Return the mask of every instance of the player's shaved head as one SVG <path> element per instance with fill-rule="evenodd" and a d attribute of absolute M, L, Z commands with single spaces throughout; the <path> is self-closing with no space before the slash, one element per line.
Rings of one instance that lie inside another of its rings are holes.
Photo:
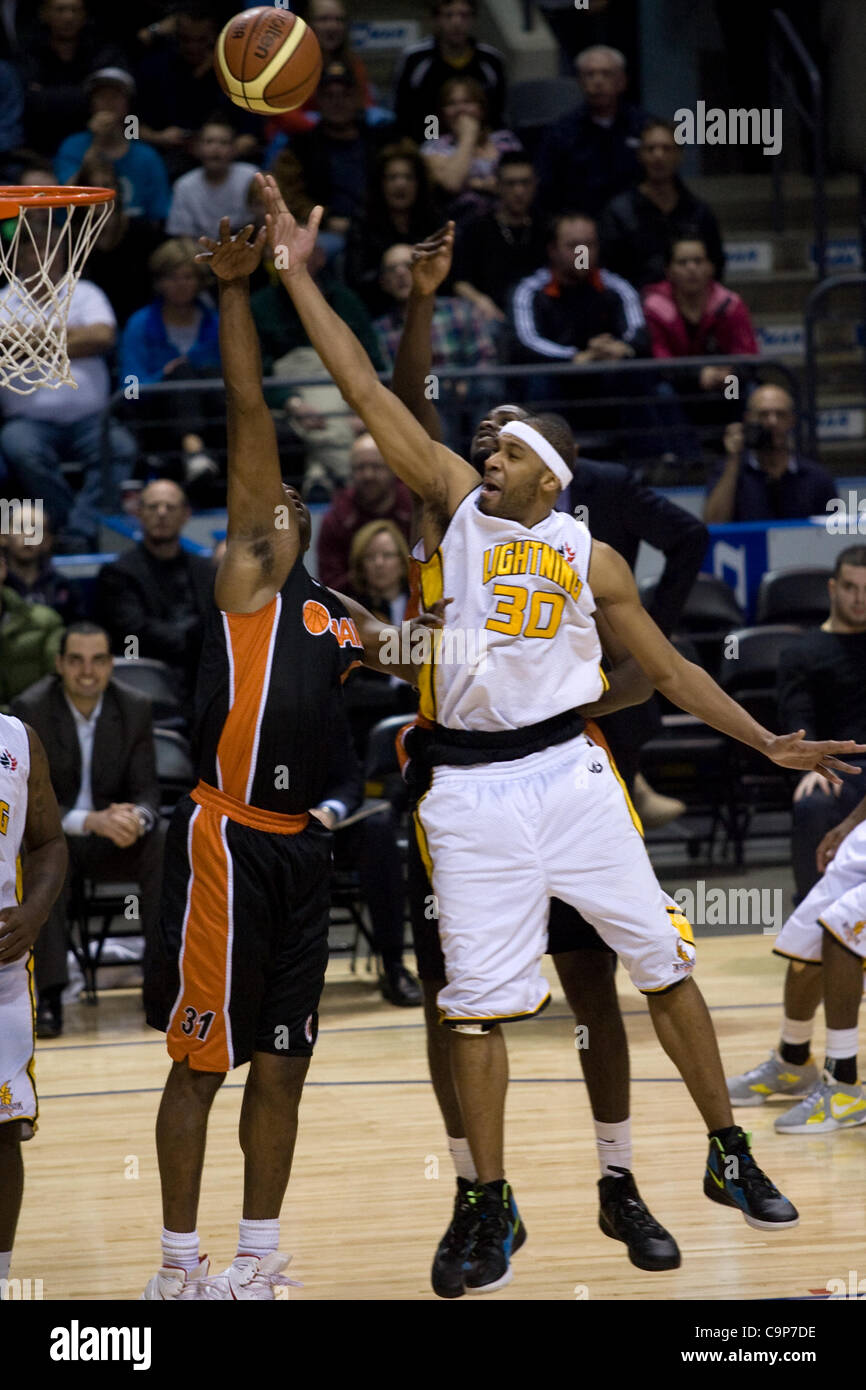
<path fill-rule="evenodd" d="M 482 472 L 485 461 L 496 451 L 499 431 L 504 424 L 517 420 L 526 420 L 530 413 L 521 405 L 510 403 L 503 403 L 492 408 L 480 422 L 477 428 L 470 447 L 470 463 Z"/>

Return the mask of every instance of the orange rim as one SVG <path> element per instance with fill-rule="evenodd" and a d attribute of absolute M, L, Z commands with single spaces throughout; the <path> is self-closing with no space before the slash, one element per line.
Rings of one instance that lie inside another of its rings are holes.
<path fill-rule="evenodd" d="M 22 208 L 33 207 L 76 207 L 107 203 L 115 199 L 115 190 L 91 186 L 0 186 L 0 218 L 16 217 Z"/>

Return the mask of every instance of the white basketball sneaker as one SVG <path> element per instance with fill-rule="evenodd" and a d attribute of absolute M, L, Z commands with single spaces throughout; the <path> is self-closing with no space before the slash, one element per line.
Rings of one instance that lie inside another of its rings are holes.
<path fill-rule="evenodd" d="M 224 1300 L 229 1296 L 215 1278 L 208 1278 L 209 1260 L 205 1255 L 194 1270 L 188 1272 L 182 1268 L 174 1267 L 162 1267 L 148 1283 L 139 1300 L 161 1300 L 165 1301 L 186 1300 Z"/>
<path fill-rule="evenodd" d="M 288 1287 L 303 1287 L 302 1283 L 287 1278 L 282 1272 L 293 1258 L 275 1251 L 265 1256 L 237 1255 L 226 1271 L 217 1280 L 228 1291 L 222 1296 L 234 1300 L 271 1300 L 288 1298 Z"/>

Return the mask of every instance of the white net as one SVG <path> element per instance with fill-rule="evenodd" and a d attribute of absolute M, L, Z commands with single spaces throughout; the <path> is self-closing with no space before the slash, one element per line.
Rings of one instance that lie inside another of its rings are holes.
<path fill-rule="evenodd" d="M 38 202 L 39 193 L 31 188 L 18 190 L 29 202 L 0 227 L 0 386 L 23 396 L 43 387 L 54 389 L 67 384 L 74 387 L 67 349 L 67 320 L 73 293 L 85 262 L 112 210 L 112 200 L 93 202 L 75 201 L 85 190 L 51 190 L 51 196 L 69 195 L 69 203 L 61 206 Z M 13 199 L 14 190 L 0 188 L 0 206 Z"/>

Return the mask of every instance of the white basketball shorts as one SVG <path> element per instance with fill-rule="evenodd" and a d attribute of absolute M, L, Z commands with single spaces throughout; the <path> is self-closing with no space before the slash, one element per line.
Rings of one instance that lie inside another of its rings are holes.
<path fill-rule="evenodd" d="M 437 999 L 445 1023 L 491 1023 L 531 1016 L 542 1009 L 550 997 L 540 966 L 546 948 L 549 899 L 553 896 L 577 908 L 622 960 L 635 986 L 645 994 L 667 990 L 692 972 L 695 955 L 692 928 L 674 901 L 658 885 L 621 781 L 605 751 L 584 736 L 514 761 L 462 768 L 439 765 L 416 811 L 420 848 L 430 871 L 448 983 Z"/>
<path fill-rule="evenodd" d="M 28 953 L 26 957 L 0 967 L 0 1125 L 18 1120 L 37 1121 L 38 1108 L 34 1081 L 35 1017 L 32 953 Z"/>
<path fill-rule="evenodd" d="M 823 927 L 828 930 L 853 952 L 866 958 L 866 822 L 862 822 L 845 838 L 822 876 L 784 924 L 773 947 L 775 953 L 796 960 L 819 964 L 822 957 Z"/>

